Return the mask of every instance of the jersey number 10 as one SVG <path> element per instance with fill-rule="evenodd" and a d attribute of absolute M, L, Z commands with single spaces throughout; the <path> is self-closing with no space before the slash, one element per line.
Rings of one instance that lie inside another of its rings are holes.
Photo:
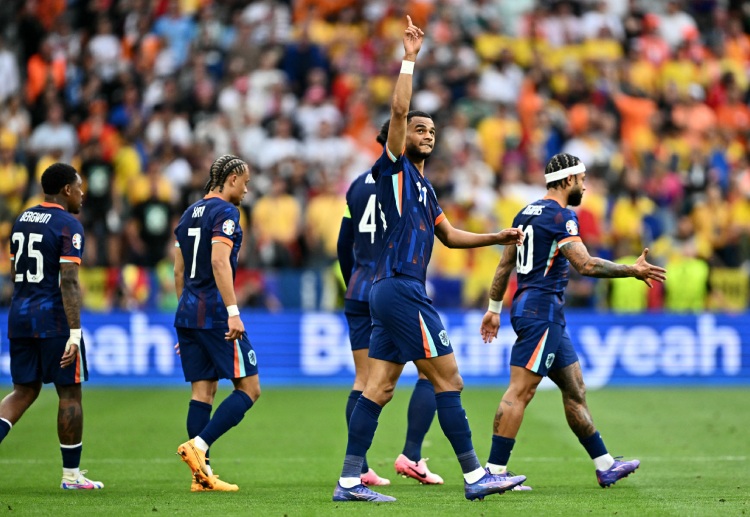
<path fill-rule="evenodd" d="M 534 233 L 533 226 L 529 225 L 524 229 L 523 225 L 519 225 L 518 229 L 524 233 L 524 239 L 522 245 L 517 246 L 517 260 L 516 269 L 519 274 L 526 274 L 530 273 L 533 267 L 534 259 L 533 260 L 534 244 Z"/>
<path fill-rule="evenodd" d="M 28 257 L 36 261 L 36 272 L 32 274 L 30 271 L 26 271 L 25 277 L 28 282 L 33 283 L 37 283 L 41 282 L 44 276 L 43 267 L 44 263 L 42 254 L 40 250 L 34 248 L 34 244 L 42 241 L 43 235 L 36 233 L 29 233 L 28 246 Z M 24 282 L 24 273 L 19 273 L 18 266 L 20 263 L 23 253 L 25 241 L 25 234 L 17 232 L 12 235 L 12 241 L 17 243 L 17 251 L 14 260 L 16 268 L 15 282 Z"/>

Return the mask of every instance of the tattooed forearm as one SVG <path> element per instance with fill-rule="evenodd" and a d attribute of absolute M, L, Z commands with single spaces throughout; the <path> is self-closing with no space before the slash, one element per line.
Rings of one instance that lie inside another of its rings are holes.
<path fill-rule="evenodd" d="M 61 277 L 60 284 L 62 295 L 65 314 L 70 328 L 81 329 L 80 315 L 82 300 L 80 285 L 78 279 L 78 264 L 65 263 L 61 265 Z"/>
<path fill-rule="evenodd" d="M 610 278 L 631 277 L 635 276 L 635 270 L 632 266 L 619 264 L 600 258 L 590 256 L 584 244 L 580 242 L 572 242 L 565 245 L 561 248 L 563 254 L 570 262 L 573 267 L 581 274 L 585 276 L 604 278 Z"/>
<path fill-rule="evenodd" d="M 510 275 L 515 265 L 516 253 L 515 246 L 506 246 L 501 259 L 494 276 L 490 291 L 490 299 L 498 301 L 502 300 L 508 285 Z"/>

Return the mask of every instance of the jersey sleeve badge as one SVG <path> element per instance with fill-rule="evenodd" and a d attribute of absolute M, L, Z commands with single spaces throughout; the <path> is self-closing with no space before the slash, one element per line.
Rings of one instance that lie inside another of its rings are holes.
<path fill-rule="evenodd" d="M 222 230 L 224 234 L 230 236 L 234 235 L 235 225 L 234 221 L 230 220 L 226 220 L 223 224 L 222 226 Z"/>
<path fill-rule="evenodd" d="M 74 248 L 80 250 L 81 248 L 82 239 L 80 234 L 79 233 L 75 233 L 72 237 L 71 241 Z"/>
<path fill-rule="evenodd" d="M 575 221 L 571 220 L 566 221 L 566 229 L 569 234 L 574 236 L 579 234 L 578 233 L 578 226 Z"/>

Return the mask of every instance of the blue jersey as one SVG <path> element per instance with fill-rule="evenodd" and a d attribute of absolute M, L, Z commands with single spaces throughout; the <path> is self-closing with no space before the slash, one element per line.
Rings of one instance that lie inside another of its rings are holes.
<path fill-rule="evenodd" d="M 84 236 L 82 224 L 61 206 L 53 203 L 42 203 L 21 213 L 12 227 L 11 240 L 11 257 L 14 262 L 15 274 L 15 283 L 8 320 L 8 338 L 49 338 L 69 335 L 70 328 L 65 314 L 60 285 L 60 263 L 68 262 L 80 265 L 84 247 Z"/>
<path fill-rule="evenodd" d="M 385 147 L 383 153 L 371 170 L 376 181 L 378 210 L 383 233 L 383 244 L 376 268 L 375 282 L 399 274 L 411 276 L 424 283 L 434 243 L 434 228 L 446 217 L 439 205 L 431 184 L 403 154 L 394 161 Z"/>
<path fill-rule="evenodd" d="M 236 270 L 238 254 L 242 240 L 242 231 L 239 224 L 239 211 L 236 206 L 215 196 L 208 196 L 190 206 L 183 214 L 175 230 L 176 244 L 181 250 L 185 267 L 183 279 L 184 287 L 179 302 L 175 318 L 175 327 L 185 328 L 208 329 L 217 328 L 224 329 L 228 328 L 228 316 L 226 308 L 215 281 L 211 259 L 213 245 L 228 245 L 232 247 L 230 261 L 234 278 Z"/>
<path fill-rule="evenodd" d="M 563 309 L 565 288 L 568 282 L 569 262 L 560 252 L 561 247 L 571 242 L 581 242 L 578 230 L 577 216 L 572 210 L 562 207 L 557 201 L 545 198 L 527 206 L 515 217 L 513 225 L 524 232 L 523 246 L 517 247 L 517 259 L 516 266 L 518 285 L 511 310 L 511 317 L 524 317 L 565 324 Z"/>
<path fill-rule="evenodd" d="M 351 185 L 346 193 L 347 209 L 345 217 L 351 217 L 351 224 L 354 260 L 351 277 L 348 283 L 345 299 L 367 302 L 375 274 L 375 268 L 381 247 L 381 232 L 377 225 L 378 220 L 376 206 L 376 182 L 369 170 L 358 177 Z"/>

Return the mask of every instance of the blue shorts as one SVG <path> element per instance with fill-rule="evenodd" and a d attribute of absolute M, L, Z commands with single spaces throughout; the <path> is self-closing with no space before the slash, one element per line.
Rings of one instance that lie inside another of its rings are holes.
<path fill-rule="evenodd" d="M 372 329 L 372 317 L 371 319 L 369 303 L 355 300 L 345 300 L 345 315 L 348 323 L 351 351 L 369 348 Z"/>
<path fill-rule="evenodd" d="M 251 376 L 258 374 L 256 354 L 251 345 L 246 333 L 239 339 L 230 342 L 225 339 L 226 329 L 206 329 L 176 328 L 178 339 L 183 372 L 186 381 L 191 382 L 204 380 L 235 379 Z"/>
<path fill-rule="evenodd" d="M 453 350 L 444 327 L 437 312 L 426 294 L 423 282 L 411 277 L 402 275 L 381 280 L 373 285 L 370 295 L 370 307 L 373 327 L 370 342 L 369 357 L 402 364 L 411 361 L 451 354 Z"/>
<path fill-rule="evenodd" d="M 49 338 L 10 338 L 10 365 L 11 377 L 14 384 L 29 384 L 38 382 L 51 383 L 62 386 L 77 384 L 88 380 L 85 346 L 82 338 L 77 357 L 73 364 L 65 368 L 60 368 L 60 362 L 65 350 L 69 336 L 62 336 Z"/>
<path fill-rule="evenodd" d="M 545 377 L 549 371 L 563 368 L 578 361 L 578 357 L 574 349 L 565 327 L 563 325 L 543 320 L 521 317 L 512 317 L 511 321 L 513 328 L 517 335 L 517 339 L 512 349 L 511 354 L 510 364 L 524 368 Z"/>

